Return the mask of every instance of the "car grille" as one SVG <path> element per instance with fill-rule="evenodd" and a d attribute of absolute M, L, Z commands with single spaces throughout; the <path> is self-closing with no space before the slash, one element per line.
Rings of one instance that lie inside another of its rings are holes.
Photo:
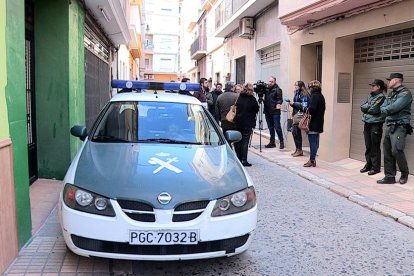
<path fill-rule="evenodd" d="M 139 201 L 123 200 L 118 200 L 117 202 L 121 207 L 123 212 L 129 217 L 134 220 L 144 222 L 155 222 L 155 214 L 152 206 L 146 203 L 144 203 Z"/>
<path fill-rule="evenodd" d="M 75 246 L 82 249 L 91 251 L 108 253 L 123 254 L 146 255 L 160 255 L 191 254 L 211 252 L 222 251 L 226 251 L 227 254 L 235 252 L 235 249 L 244 245 L 247 241 L 249 237 L 249 233 L 245 235 L 228 239 L 205 242 L 199 242 L 198 244 L 184 245 L 131 245 L 128 243 L 115 242 L 92 239 L 82 237 L 74 235 L 70 235 Z"/>
<path fill-rule="evenodd" d="M 122 210 L 127 216 L 136 221 L 147 222 L 156 222 L 154 208 L 149 204 L 138 201 L 124 200 L 118 200 L 119 205 L 121 206 Z M 201 215 L 209 203 L 208 199 L 201 201 L 196 201 L 183 203 L 178 205 L 174 210 L 172 221 L 175 222 L 180 222 L 189 221 L 194 219 Z"/>
<path fill-rule="evenodd" d="M 203 200 L 205 201 L 201 201 L 187 202 L 179 205 L 175 208 L 172 221 L 174 222 L 178 222 L 189 221 L 194 219 L 198 217 L 204 210 L 207 206 L 209 202 L 208 200 Z"/>

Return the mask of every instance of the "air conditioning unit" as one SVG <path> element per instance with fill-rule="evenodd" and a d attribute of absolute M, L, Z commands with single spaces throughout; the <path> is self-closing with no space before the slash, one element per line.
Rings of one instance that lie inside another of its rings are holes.
<path fill-rule="evenodd" d="M 246 18 L 242 18 L 239 22 L 239 37 L 246 38 L 251 38 L 252 34 L 253 36 L 254 26 L 254 22 L 253 18 L 249 17 L 244 17 Z"/>

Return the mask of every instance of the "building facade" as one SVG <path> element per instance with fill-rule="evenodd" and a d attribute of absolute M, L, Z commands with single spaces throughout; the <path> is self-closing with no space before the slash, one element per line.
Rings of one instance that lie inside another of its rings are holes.
<path fill-rule="evenodd" d="M 322 91 L 325 96 L 327 109 L 325 116 L 324 132 L 321 137 L 319 154 L 323 160 L 334 161 L 346 158 L 364 160 L 365 147 L 363 136 L 363 125 L 361 118 L 360 104 L 362 100 L 366 99 L 370 91 L 369 83 L 374 79 L 384 79 L 394 72 L 404 73 L 404 84 L 414 92 L 414 56 L 413 52 L 414 38 L 414 17 L 411 11 L 414 7 L 414 1 L 410 0 L 402 1 L 372 1 L 368 0 L 360 1 L 309 1 L 280 1 L 280 8 L 279 17 L 284 25 L 288 26 L 290 34 L 289 77 L 290 83 L 299 78 L 308 81 L 318 78 L 322 83 Z M 408 135 L 405 150 L 410 170 L 414 172 L 414 138 Z"/>
<path fill-rule="evenodd" d="M 145 70 L 144 79 L 162 81 L 177 81 L 178 63 L 179 27 L 179 0 L 145 0 L 145 38 L 144 42 L 145 56 Z"/>
<path fill-rule="evenodd" d="M 1 181 L 0 208 L 0 248 L 4 249 L 0 255 L 0 273 L 4 271 L 17 254 L 19 249 L 30 239 L 32 232 L 29 186 L 39 178 L 63 179 L 65 173 L 80 144 L 79 139 L 70 136 L 69 128 L 77 124 L 90 126 L 100 109 L 110 96 L 110 81 L 117 69 L 111 65 L 116 58 L 116 50 L 122 44 L 130 46 L 131 36 L 127 20 L 131 3 L 127 1 L 117 1 L 103 0 L 98 3 L 91 1 L 6 0 L 0 2 L 0 177 Z M 139 45 L 135 45 L 135 49 L 139 51 Z M 138 6 L 141 1 L 134 1 Z"/>

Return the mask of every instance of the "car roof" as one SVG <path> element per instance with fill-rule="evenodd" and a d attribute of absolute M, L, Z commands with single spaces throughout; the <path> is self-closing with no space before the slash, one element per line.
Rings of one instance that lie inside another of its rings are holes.
<path fill-rule="evenodd" d="M 117 94 L 111 98 L 110 102 L 131 101 L 137 101 L 166 102 L 181 103 L 192 104 L 196 104 L 201 105 L 201 102 L 193 96 L 183 95 L 176 93 L 155 92 L 151 91 L 152 92 L 126 92 Z"/>

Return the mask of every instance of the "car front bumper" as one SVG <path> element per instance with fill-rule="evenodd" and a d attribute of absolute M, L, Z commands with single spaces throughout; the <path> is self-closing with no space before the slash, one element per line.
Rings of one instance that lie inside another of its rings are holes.
<path fill-rule="evenodd" d="M 182 222 L 171 222 L 172 210 L 156 210 L 156 222 L 139 222 L 128 217 L 122 210 L 116 201 L 111 200 L 116 216 L 111 218 L 82 212 L 69 208 L 60 200 L 59 207 L 61 224 L 65 241 L 70 250 L 81 256 L 92 256 L 118 259 L 141 260 L 174 260 L 201 259 L 235 255 L 244 252 L 251 243 L 253 231 L 256 227 L 257 219 L 257 206 L 247 211 L 236 214 L 218 217 L 211 217 L 211 213 L 216 201 L 211 201 L 201 215 L 193 220 Z M 175 231 L 196 230 L 199 234 L 199 242 L 195 244 L 149 245 L 130 244 L 130 231 Z"/>

